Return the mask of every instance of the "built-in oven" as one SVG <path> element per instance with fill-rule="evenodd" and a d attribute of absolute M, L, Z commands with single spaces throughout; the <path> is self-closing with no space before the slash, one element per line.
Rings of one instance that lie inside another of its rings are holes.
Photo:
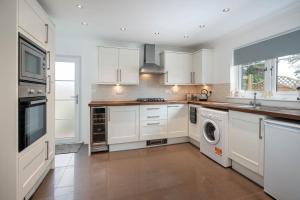
<path fill-rule="evenodd" d="M 19 79 L 20 81 L 29 82 L 33 83 L 46 84 L 46 76 L 47 52 L 42 49 L 22 35 L 19 35 Z"/>
<path fill-rule="evenodd" d="M 46 114 L 47 110 L 46 87 L 45 85 L 28 83 L 21 82 L 19 86 L 19 145 L 19 152 L 20 152 L 46 134 Z"/>

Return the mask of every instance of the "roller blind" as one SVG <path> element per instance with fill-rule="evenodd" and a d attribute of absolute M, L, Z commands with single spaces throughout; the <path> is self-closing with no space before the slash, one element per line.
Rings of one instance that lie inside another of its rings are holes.
<path fill-rule="evenodd" d="M 260 42 L 244 47 L 237 49 L 234 50 L 234 65 L 238 65 L 251 63 L 253 62 L 265 60 L 274 58 L 289 55 L 296 54 L 300 53 L 300 30 L 299 30 L 292 32 Z"/>

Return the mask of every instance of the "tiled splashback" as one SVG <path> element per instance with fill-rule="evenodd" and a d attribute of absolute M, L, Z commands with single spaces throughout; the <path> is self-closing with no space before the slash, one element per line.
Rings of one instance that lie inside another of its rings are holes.
<path fill-rule="evenodd" d="M 199 86 L 173 86 L 175 85 L 170 86 L 162 85 L 161 82 L 161 75 L 144 74 L 140 76 L 140 82 L 138 86 L 133 86 L 119 85 L 121 86 L 113 85 L 92 85 L 92 100 L 132 100 L 137 98 L 150 97 L 158 97 L 175 100 L 181 100 L 186 99 L 186 93 L 199 93 L 200 91 Z"/>

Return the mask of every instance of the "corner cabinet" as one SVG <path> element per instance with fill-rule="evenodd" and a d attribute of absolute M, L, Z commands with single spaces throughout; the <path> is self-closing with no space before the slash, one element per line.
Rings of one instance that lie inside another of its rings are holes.
<path fill-rule="evenodd" d="M 108 144 L 115 144 L 133 142 L 139 141 L 139 106 L 109 106 L 107 110 L 108 131 Z"/>
<path fill-rule="evenodd" d="M 163 84 L 168 85 L 172 85 L 176 84 L 181 85 L 192 85 L 209 84 L 213 83 L 213 51 L 209 49 L 202 49 L 194 53 L 178 52 L 164 51 L 161 55 L 161 64 L 165 69 L 165 75 L 163 80 Z"/>
<path fill-rule="evenodd" d="M 171 138 L 188 136 L 188 105 L 186 104 L 169 104 L 167 110 L 168 114 L 167 118 L 168 134 L 168 138 Z"/>
<path fill-rule="evenodd" d="M 262 123 L 265 118 L 265 116 L 253 114 L 239 112 L 233 111 L 229 111 L 229 155 L 232 160 L 240 164 L 258 174 L 263 176 L 263 171 L 264 149 L 264 131 Z"/>
<path fill-rule="evenodd" d="M 116 84 L 135 85 L 139 85 L 139 49 L 133 49 L 109 47 L 98 47 L 98 77 L 97 84 Z"/>

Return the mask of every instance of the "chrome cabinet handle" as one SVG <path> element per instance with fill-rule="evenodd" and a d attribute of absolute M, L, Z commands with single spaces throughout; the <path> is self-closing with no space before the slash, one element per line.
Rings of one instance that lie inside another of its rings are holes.
<path fill-rule="evenodd" d="M 160 125 L 160 123 L 158 122 L 156 123 L 148 123 L 146 124 L 152 126 L 155 125 Z"/>
<path fill-rule="evenodd" d="M 262 140 L 263 139 L 262 134 L 262 125 L 261 125 L 263 118 L 259 118 L 259 139 Z"/>
<path fill-rule="evenodd" d="M 178 106 L 173 106 L 169 105 L 167 106 L 171 108 L 174 107 L 175 108 L 176 107 L 180 107 Z"/>
<path fill-rule="evenodd" d="M 107 108 L 107 111 L 108 121 L 110 121 L 110 108 Z"/>
<path fill-rule="evenodd" d="M 193 72 L 190 72 L 190 82 L 193 83 Z"/>
<path fill-rule="evenodd" d="M 120 82 L 122 82 L 122 72 L 120 68 Z"/>
<path fill-rule="evenodd" d="M 147 108 L 147 110 L 159 110 L 161 108 Z"/>
<path fill-rule="evenodd" d="M 166 82 L 168 82 L 168 70 L 166 73 Z"/>
<path fill-rule="evenodd" d="M 45 160 L 49 160 L 49 141 L 45 141 L 46 145 L 46 156 Z"/>
<path fill-rule="evenodd" d="M 195 72 L 193 72 L 193 83 L 195 83 Z"/>
<path fill-rule="evenodd" d="M 48 75 L 48 92 L 46 93 L 51 94 L 51 75 Z"/>
<path fill-rule="evenodd" d="M 117 69 L 116 73 L 117 71 L 117 82 L 119 82 L 119 69 Z"/>
<path fill-rule="evenodd" d="M 147 118 L 159 118 L 161 116 L 147 116 Z"/>
<path fill-rule="evenodd" d="M 51 52 L 49 51 L 47 51 L 48 59 L 48 66 L 47 70 L 50 70 L 51 68 Z"/>
<path fill-rule="evenodd" d="M 48 44 L 49 40 L 49 25 L 47 24 L 45 24 L 46 32 L 46 38 L 45 43 Z"/>

